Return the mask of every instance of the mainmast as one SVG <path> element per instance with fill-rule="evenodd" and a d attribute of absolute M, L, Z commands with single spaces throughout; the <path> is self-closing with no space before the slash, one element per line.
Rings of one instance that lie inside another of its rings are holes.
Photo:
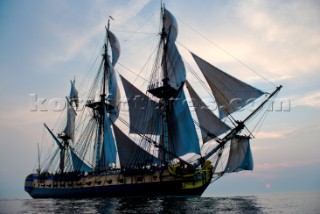
<path fill-rule="evenodd" d="M 184 102 L 186 98 L 183 89 L 184 84 L 186 80 L 186 72 L 184 64 L 175 42 L 178 34 L 178 26 L 175 17 L 163 7 L 161 9 L 162 29 L 160 33 L 160 38 L 157 55 L 153 69 L 149 86 L 147 91 L 151 94 L 159 99 L 158 105 L 160 112 L 158 121 L 161 121 L 160 146 L 165 149 L 159 149 L 159 159 L 165 162 L 173 159 L 177 156 L 182 156 L 188 153 L 200 153 L 199 141 L 197 135 L 188 105 Z"/>
<path fill-rule="evenodd" d="M 173 97 L 177 94 L 177 90 L 170 85 L 169 83 L 167 59 L 168 44 L 169 38 L 169 33 L 165 27 L 165 23 L 166 19 L 164 12 L 164 7 L 161 8 L 162 22 L 162 30 L 160 34 L 161 35 L 160 40 L 159 48 L 162 48 L 161 64 L 162 72 L 161 76 L 163 77 L 160 84 L 151 84 L 148 88 L 148 92 L 160 99 L 161 110 L 162 120 L 162 132 L 161 136 L 160 145 L 167 151 L 171 152 L 170 147 L 170 139 L 168 129 L 168 123 L 169 117 L 168 117 L 170 109 L 169 106 L 169 99 Z M 169 160 L 168 154 L 163 150 L 159 154 L 159 158 L 166 162 Z"/>

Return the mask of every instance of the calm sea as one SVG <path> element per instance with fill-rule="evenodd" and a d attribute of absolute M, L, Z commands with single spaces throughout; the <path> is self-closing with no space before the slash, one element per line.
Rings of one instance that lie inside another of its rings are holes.
<path fill-rule="evenodd" d="M 320 192 L 313 193 L 270 193 L 266 194 L 242 196 L 204 197 L 149 197 L 107 198 L 85 199 L 80 200 L 72 199 L 40 199 L 0 200 L 0 213 L 149 213 L 189 213 L 193 214 L 202 213 L 274 213 L 320 214 Z"/>

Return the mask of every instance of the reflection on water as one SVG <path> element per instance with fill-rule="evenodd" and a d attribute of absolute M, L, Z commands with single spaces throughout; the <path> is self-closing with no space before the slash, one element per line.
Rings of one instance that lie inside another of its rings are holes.
<path fill-rule="evenodd" d="M 310 193 L 274 193 L 251 196 L 210 197 L 135 197 L 113 198 L 77 199 L 38 199 L 16 200 L 0 200 L 0 213 L 89 213 L 165 213 L 189 213 L 193 214 L 202 213 L 288 213 L 302 213 L 319 214 L 320 207 L 319 203 L 320 199 L 320 192 L 312 192 Z"/>
<path fill-rule="evenodd" d="M 227 212 L 238 213 L 261 213 L 260 209 L 257 204 L 257 199 L 253 196 L 248 196 L 244 197 L 216 197 L 212 198 L 188 197 L 133 197 L 111 198 L 77 199 L 51 199 L 23 200 L 19 210 L 17 210 L 17 205 L 15 208 L 17 212 L 25 212 L 40 213 L 44 212 L 49 213 L 223 213 Z"/>

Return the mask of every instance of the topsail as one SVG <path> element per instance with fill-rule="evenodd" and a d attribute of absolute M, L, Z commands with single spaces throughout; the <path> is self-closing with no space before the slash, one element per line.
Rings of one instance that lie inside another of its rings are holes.
<path fill-rule="evenodd" d="M 175 18 L 168 10 L 164 9 L 164 26 L 165 30 L 168 35 L 167 48 L 167 60 L 166 58 L 169 82 L 171 86 L 177 89 L 183 84 L 186 79 L 186 73 L 183 61 L 175 43 L 177 37 L 178 31 L 178 26 Z"/>
<path fill-rule="evenodd" d="M 112 51 L 112 62 L 110 62 L 109 56 L 105 56 L 105 64 L 107 71 L 107 75 L 108 83 L 107 81 L 108 86 L 107 103 L 109 104 L 110 108 L 108 109 L 111 114 L 112 112 L 112 119 L 114 120 L 118 117 L 119 111 L 118 107 L 120 98 L 119 90 L 116 77 L 116 74 L 114 70 L 114 66 L 115 66 L 118 60 L 120 53 L 120 45 L 118 40 L 116 36 L 108 29 L 107 30 L 107 37 L 111 47 Z"/>
<path fill-rule="evenodd" d="M 121 49 L 120 48 L 120 44 L 116 36 L 108 29 L 107 28 L 107 32 L 109 41 L 112 51 L 112 66 L 116 66 L 115 65 L 117 62 L 119 58 Z"/>

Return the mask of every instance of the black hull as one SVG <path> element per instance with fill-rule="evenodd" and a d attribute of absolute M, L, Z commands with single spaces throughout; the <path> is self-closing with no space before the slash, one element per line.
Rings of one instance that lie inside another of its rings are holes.
<path fill-rule="evenodd" d="M 32 198 L 81 198 L 104 197 L 114 197 L 137 196 L 201 196 L 204 191 L 208 185 L 204 185 L 198 188 L 188 189 L 183 189 L 181 182 L 174 181 L 170 182 L 146 183 L 108 186 L 91 187 L 81 188 L 34 188 L 28 192 Z"/>
<path fill-rule="evenodd" d="M 191 174 L 176 174 L 176 168 L 172 167 L 167 170 L 153 171 L 149 171 L 130 174 L 119 172 L 115 172 L 96 174 L 76 174 L 72 173 L 61 175 L 45 175 L 31 174 L 26 178 L 25 185 L 25 191 L 29 193 L 32 198 L 81 198 L 104 197 L 146 196 L 201 196 L 202 194 L 210 183 L 212 178 L 212 168 L 209 162 L 203 168 L 199 169 Z"/>

